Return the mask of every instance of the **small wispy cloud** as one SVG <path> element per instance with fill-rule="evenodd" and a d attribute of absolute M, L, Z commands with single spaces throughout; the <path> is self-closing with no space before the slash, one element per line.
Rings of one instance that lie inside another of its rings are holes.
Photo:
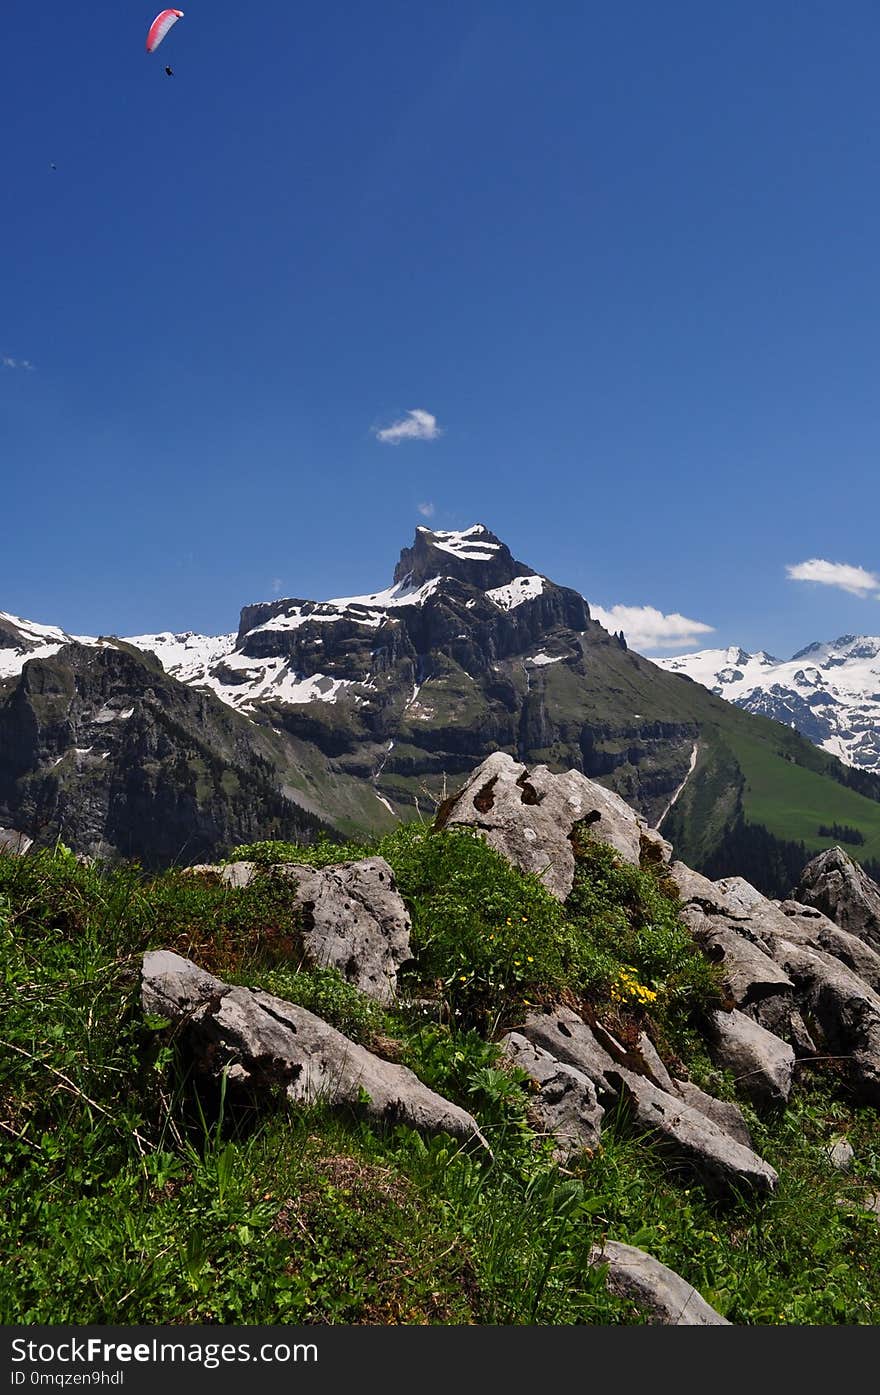
<path fill-rule="evenodd" d="M 423 518 L 432 518 L 436 512 L 434 503 L 429 501 L 418 503 L 417 508 L 418 512 Z"/>
<path fill-rule="evenodd" d="M 880 593 L 880 577 L 862 567 L 815 558 L 798 564 L 788 565 L 786 570 L 789 580 L 810 582 L 834 587 L 863 598 L 871 594 Z"/>
<path fill-rule="evenodd" d="M 3 368 L 15 370 L 20 369 L 27 371 L 34 371 L 34 366 L 32 362 L 26 359 L 17 359 L 7 355 L 3 355 L 0 359 L 0 364 Z"/>
<path fill-rule="evenodd" d="M 396 445 L 409 440 L 434 441 L 442 434 L 435 415 L 423 409 L 412 409 L 402 418 L 383 428 L 375 428 L 375 435 L 380 442 Z"/>
<path fill-rule="evenodd" d="M 696 645 L 702 636 L 714 632 L 714 627 L 699 621 L 688 618 L 677 612 L 666 614 L 651 606 L 635 606 L 615 605 L 608 609 L 590 603 L 590 613 L 603 627 L 611 632 L 622 630 L 629 645 L 637 650 L 646 649 L 687 648 Z"/>
<path fill-rule="evenodd" d="M 283 579 L 279 577 L 274 577 L 271 582 L 271 591 L 274 596 L 280 595 L 283 587 Z"/>

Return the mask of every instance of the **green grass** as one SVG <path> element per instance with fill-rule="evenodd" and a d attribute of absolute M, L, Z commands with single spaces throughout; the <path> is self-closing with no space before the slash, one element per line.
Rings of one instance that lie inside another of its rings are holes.
<path fill-rule="evenodd" d="M 761 1121 L 745 1106 L 758 1148 L 780 1172 L 780 1192 L 767 1200 L 711 1198 L 632 1131 L 624 1114 L 608 1119 L 600 1148 L 560 1170 L 532 1122 L 524 1078 L 504 1064 L 487 1033 L 530 993 L 564 993 L 599 1010 L 624 1033 L 646 1023 L 666 1031 L 700 1083 L 728 1095 L 731 1083 L 713 1072 L 691 1032 L 713 990 L 679 925 L 668 887 L 657 871 L 626 868 L 599 844 L 580 846 L 575 894 L 564 909 L 468 833 L 431 835 L 414 826 L 381 841 L 412 911 L 417 959 L 408 980 L 417 1001 L 383 1012 L 332 972 L 300 968 L 296 921 L 272 872 L 239 892 L 174 873 L 150 879 L 134 867 L 84 867 L 62 851 L 0 860 L 0 1246 L 0 1321 L 7 1323 L 629 1323 L 641 1321 L 632 1306 L 608 1295 L 587 1254 L 604 1235 L 642 1246 L 680 1272 L 732 1321 L 744 1323 L 880 1323 L 880 1226 L 862 1204 L 880 1185 L 880 1127 L 876 1113 L 856 1110 L 825 1081 L 806 1082 L 783 1117 Z M 303 1005 L 410 1066 L 429 1084 L 474 1113 L 492 1146 L 492 1158 L 472 1153 L 446 1137 L 424 1138 L 407 1129 L 376 1129 L 342 1111 L 248 1105 L 194 1080 L 161 1023 L 144 1022 L 138 1003 L 138 968 L 145 947 L 177 947 L 227 979 L 264 986 Z M 844 1178 L 827 1163 L 827 1143 L 843 1131 L 856 1150 L 855 1172 Z M 625 963 L 659 996 L 647 1004 L 613 991 Z M 464 952 L 467 984 L 449 984 Z M 326 854 L 294 847 L 297 861 Z M 532 958 L 522 980 L 509 970 Z"/>
<path fill-rule="evenodd" d="M 866 842 L 852 851 L 857 858 L 880 859 L 880 804 L 803 766 L 795 764 L 762 743 L 738 731 L 730 735 L 731 745 L 744 775 L 743 806 L 747 820 L 762 824 L 778 837 L 805 843 L 808 849 L 816 851 L 834 845 L 837 840 L 819 835 L 818 826 L 835 822 L 852 825 L 862 832 Z"/>

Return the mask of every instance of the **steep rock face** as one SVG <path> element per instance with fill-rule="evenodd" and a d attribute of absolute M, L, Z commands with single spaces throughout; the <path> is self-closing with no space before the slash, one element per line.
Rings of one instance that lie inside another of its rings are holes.
<path fill-rule="evenodd" d="M 169 677 L 154 660 L 126 646 L 69 644 L 47 657 L 30 659 L 19 676 L 0 689 L 0 822 L 28 830 L 42 844 L 62 837 L 78 851 L 105 857 L 116 853 L 139 858 L 147 865 L 187 860 L 226 850 L 233 842 L 263 836 L 313 837 L 320 822 L 282 796 L 270 739 L 209 695 L 192 689 Z"/>

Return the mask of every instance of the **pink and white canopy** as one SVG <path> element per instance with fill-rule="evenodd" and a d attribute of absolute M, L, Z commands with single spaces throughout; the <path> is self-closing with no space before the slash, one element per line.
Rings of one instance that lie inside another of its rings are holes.
<path fill-rule="evenodd" d="M 183 12 L 177 9 L 165 9 L 158 14 L 152 23 L 147 36 L 146 47 L 148 53 L 154 52 L 159 46 L 169 31 L 178 20 L 183 17 Z"/>

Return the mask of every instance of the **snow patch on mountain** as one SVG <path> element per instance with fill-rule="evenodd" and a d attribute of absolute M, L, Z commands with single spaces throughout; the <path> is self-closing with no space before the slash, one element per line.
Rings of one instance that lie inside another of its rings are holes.
<path fill-rule="evenodd" d="M 326 602 L 292 601 L 289 608 L 253 629 L 252 633 L 276 630 L 294 630 L 307 623 L 333 623 L 344 620 L 377 629 L 386 618 L 387 611 L 403 605 L 421 605 L 439 588 L 443 578 L 433 578 L 419 587 L 413 587 L 407 579 L 382 591 L 365 595 L 332 599 Z"/>
<path fill-rule="evenodd" d="M 215 637 L 206 636 L 190 632 L 177 633 L 162 632 L 129 637 L 124 641 L 144 651 L 152 652 L 158 659 L 165 671 L 184 682 L 195 683 L 206 677 L 214 664 L 228 655 L 235 647 L 236 633 Z"/>
<path fill-rule="evenodd" d="M 459 531 L 435 531 L 422 526 L 417 527 L 417 531 L 429 535 L 435 547 L 464 560 L 483 561 L 491 561 L 494 555 L 500 551 L 500 544 L 488 541 L 486 535 L 488 531 L 483 524 L 475 524 L 467 529 Z"/>
<path fill-rule="evenodd" d="M 18 676 L 26 662 L 33 658 L 45 659 L 51 657 L 66 643 L 75 642 L 87 644 L 98 643 L 94 638 L 69 634 L 59 627 L 26 620 L 6 612 L 0 612 L 0 681 Z"/>
<path fill-rule="evenodd" d="M 531 576 L 518 578 L 506 585 L 493 588 L 485 592 L 487 596 L 495 605 L 504 610 L 512 610 L 526 601 L 535 599 L 542 594 L 544 587 L 544 579 L 540 575 Z"/>

